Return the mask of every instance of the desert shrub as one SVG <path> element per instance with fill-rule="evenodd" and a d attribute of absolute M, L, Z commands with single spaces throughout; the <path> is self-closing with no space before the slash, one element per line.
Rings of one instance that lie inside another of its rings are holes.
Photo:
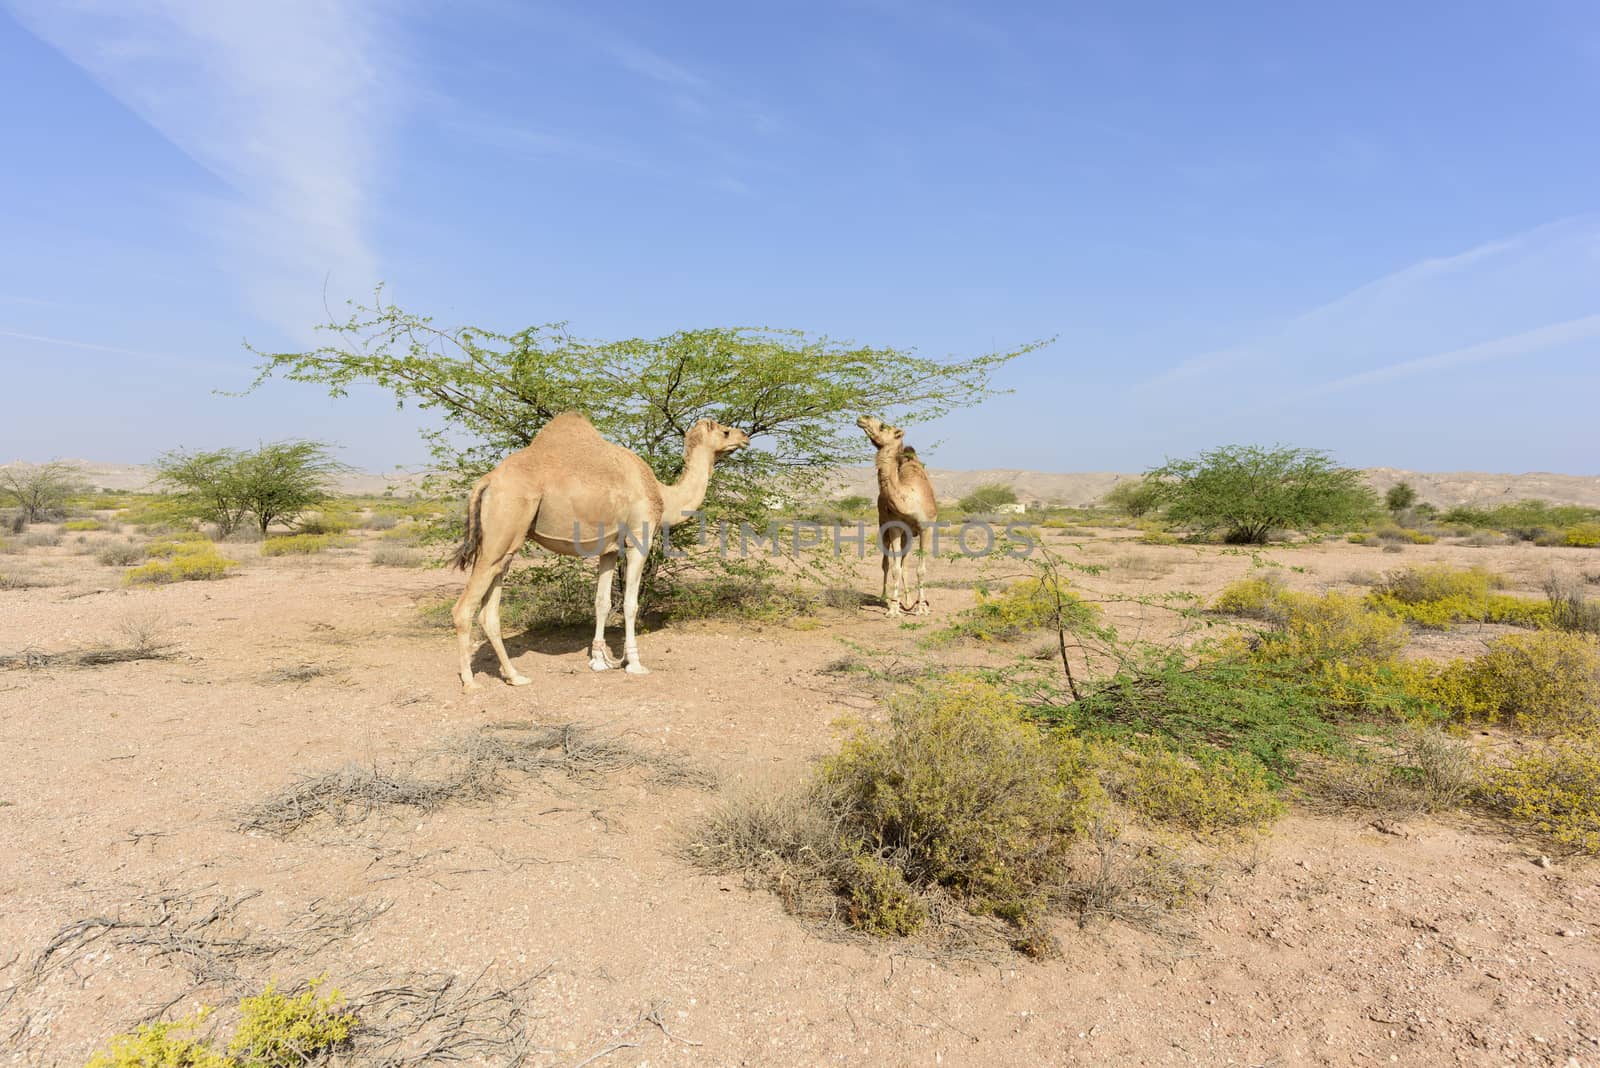
<path fill-rule="evenodd" d="M 241 1019 L 227 1048 L 243 1068 L 299 1068 L 334 1050 L 347 1041 L 357 1021 L 353 1013 L 341 1011 L 345 999 L 336 989 L 319 994 L 322 983 L 319 979 L 297 996 L 281 995 L 270 983 L 261 994 L 240 1000 Z"/>
<path fill-rule="evenodd" d="M 97 519 L 88 518 L 84 519 L 73 519 L 66 521 L 63 525 L 63 531 L 77 532 L 96 531 L 105 529 L 105 525 Z"/>
<path fill-rule="evenodd" d="M 719 570 L 699 575 L 676 577 L 663 583 L 656 603 L 664 614 L 675 619 L 735 619 L 775 623 L 811 614 L 816 602 L 796 585 L 786 581 L 779 569 L 758 561 L 730 562 Z M 591 577 L 589 619 L 593 617 L 593 581 Z"/>
<path fill-rule="evenodd" d="M 1484 653 L 1471 662 L 1467 682 L 1489 719 L 1507 719 L 1528 730 L 1546 734 L 1580 733 L 1600 730 L 1600 642 L 1587 635 L 1553 631 L 1511 635 L 1492 641 Z"/>
<path fill-rule="evenodd" d="M 353 539 L 335 534 L 321 534 L 299 533 L 297 534 L 268 537 L 261 542 L 261 552 L 263 556 L 308 555 L 319 553 L 332 549 L 347 547 L 354 544 Z"/>
<path fill-rule="evenodd" d="M 1059 877 L 1068 845 L 1082 832 L 1100 792 L 1081 743 L 1066 735 L 1048 734 L 1022 719 L 1020 701 L 990 685 L 971 679 L 955 679 L 930 691 L 896 700 L 888 729 L 859 733 L 819 767 L 821 782 L 839 798 L 852 853 L 892 861 L 912 886 L 940 886 L 962 895 L 973 909 L 1022 923 L 1038 914 L 1046 887 Z"/>
<path fill-rule="evenodd" d="M 30 548 L 51 548 L 60 546 L 63 537 L 58 533 L 49 531 L 37 530 L 24 533 L 18 540 L 23 547 Z"/>
<path fill-rule="evenodd" d="M 1491 592 L 1507 584 L 1503 577 L 1481 568 L 1456 569 L 1446 565 L 1425 565 L 1391 572 L 1369 596 L 1368 603 L 1371 607 L 1425 627 L 1445 629 L 1458 622 L 1490 622 L 1535 627 L 1550 626 L 1552 619 L 1551 605 L 1510 595 Z"/>
<path fill-rule="evenodd" d="M 357 517 L 351 512 L 335 508 L 326 508 L 320 512 L 300 518 L 295 526 L 296 533 L 310 535 L 333 535 L 344 534 L 355 528 L 358 522 Z"/>
<path fill-rule="evenodd" d="M 1365 532 L 1356 532 L 1348 535 L 1346 540 L 1350 543 L 1359 545 L 1372 544 L 1376 542 L 1375 535 Z"/>
<path fill-rule="evenodd" d="M 131 542 L 117 542 L 103 546 L 96 554 L 96 558 L 99 563 L 106 566 L 124 567 L 134 565 L 145 559 L 147 554 L 144 548 Z"/>
<path fill-rule="evenodd" d="M 1526 500 L 1517 503 L 1490 508 L 1458 507 L 1445 512 L 1440 518 L 1443 523 L 1497 530 L 1524 541 L 1535 541 L 1578 525 L 1600 521 L 1600 510 L 1573 505 L 1552 505 L 1542 500 Z"/>
<path fill-rule="evenodd" d="M 140 1025 L 134 1032 L 112 1038 L 107 1048 L 92 1055 L 86 1068 L 299 1068 L 322 1061 L 347 1042 L 358 1021 L 354 1013 L 340 1011 L 344 1000 L 336 990 L 319 996 L 320 981 L 313 982 L 307 990 L 293 997 L 278 992 L 270 984 L 262 994 L 243 998 L 239 1003 L 240 1020 L 225 1051 L 209 1040 L 191 1037 L 213 1012 L 208 1007 L 180 1021 Z"/>
<path fill-rule="evenodd" d="M 1326 763 L 1306 778 L 1313 799 L 1341 807 L 1401 813 L 1449 811 L 1469 800 L 1478 782 L 1478 767 L 1468 746 L 1433 726 L 1406 730 L 1394 744 L 1364 750 L 1356 759 Z"/>
<path fill-rule="evenodd" d="M 1275 632 L 1271 637 L 1272 652 L 1277 656 L 1311 661 L 1315 663 L 1340 662 L 1350 665 L 1367 665 L 1387 662 L 1399 654 L 1410 639 L 1403 623 L 1388 616 L 1368 611 L 1360 598 L 1335 591 L 1319 595 L 1285 592 L 1279 598 Z"/>
<path fill-rule="evenodd" d="M 998 593 L 992 595 L 982 588 L 976 590 L 977 605 L 963 611 L 947 626 L 934 634 L 938 640 L 1014 641 L 1045 627 L 1054 627 L 1059 618 L 1067 631 L 1093 625 L 1099 616 L 1098 608 L 1081 600 L 1076 594 L 1065 588 L 1065 583 L 1046 577 L 1030 577 L 1015 582 Z"/>
<path fill-rule="evenodd" d="M 376 512 L 365 517 L 360 524 L 363 529 L 379 532 L 391 530 L 399 524 L 399 517 L 392 514 Z"/>
<path fill-rule="evenodd" d="M 886 937 L 911 935 L 921 928 L 928 918 L 928 906 L 907 880 L 902 868 L 876 857 L 857 855 L 843 870 L 840 889 L 845 900 L 844 917 L 851 926 L 869 933 Z"/>
<path fill-rule="evenodd" d="M 183 581 L 200 581 L 220 579 L 231 569 L 238 566 L 237 562 L 222 556 L 213 543 L 206 541 L 184 542 L 167 557 L 154 559 L 124 573 L 124 582 L 129 585 L 148 584 L 164 584 Z"/>
<path fill-rule="evenodd" d="M 1268 619 L 1277 614 L 1277 605 L 1286 591 L 1281 578 L 1273 572 L 1264 572 L 1227 585 L 1218 595 L 1212 605 L 1212 610 L 1218 613 L 1258 619 Z"/>
<path fill-rule="evenodd" d="M 1245 828 L 1267 824 L 1283 807 L 1274 794 L 1263 765 L 1249 755 L 1214 750 L 1180 753 L 1158 742 L 1131 751 L 1126 769 L 1113 777 L 1112 793 L 1132 810 L 1149 819 L 1198 831 Z"/>
<path fill-rule="evenodd" d="M 1549 837 L 1559 845 L 1586 854 L 1600 854 L 1600 739 L 1592 735 L 1584 738 L 1559 740 L 1530 752 L 1514 755 L 1506 765 L 1485 765 L 1476 795 L 1484 805 Z"/>
<path fill-rule="evenodd" d="M 427 555 L 419 550 L 400 546 L 381 545 L 374 548 L 370 558 L 373 565 L 383 567 L 393 567 L 412 568 L 425 566 L 428 561 Z"/>
<path fill-rule="evenodd" d="M 1559 630 L 1600 635 L 1600 603 L 1589 601 L 1582 582 L 1575 578 L 1565 578 L 1552 573 L 1544 582 L 1543 587 L 1550 612 L 1550 625 Z"/>
<path fill-rule="evenodd" d="M 1564 545 L 1575 547 L 1600 547 L 1600 522 L 1585 522 L 1568 527 L 1564 532 L 1562 541 Z"/>
<path fill-rule="evenodd" d="M 0 554 L 18 554 L 23 551 L 23 547 L 19 541 L 15 539 L 8 539 L 0 538 Z"/>
<path fill-rule="evenodd" d="M 197 1030 L 210 1013 L 208 1009 L 176 1022 L 158 1022 L 141 1025 L 133 1032 L 112 1038 L 105 1050 L 98 1051 L 87 1061 L 86 1068 L 240 1068 L 237 1061 L 206 1041 L 186 1036 Z"/>
<path fill-rule="evenodd" d="M 178 554 L 195 552 L 197 548 L 210 544 L 210 540 L 202 533 L 194 531 L 184 531 L 163 536 L 152 540 L 144 545 L 145 555 L 152 558 L 169 558 Z"/>

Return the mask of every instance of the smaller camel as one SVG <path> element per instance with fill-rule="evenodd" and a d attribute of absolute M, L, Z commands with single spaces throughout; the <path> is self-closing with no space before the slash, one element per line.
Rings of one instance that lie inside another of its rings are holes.
<path fill-rule="evenodd" d="M 875 417 L 861 416 L 856 422 L 877 449 L 875 464 L 879 483 L 878 512 L 883 574 L 883 596 L 889 617 L 902 615 L 901 597 L 904 584 L 904 558 L 909 549 L 908 538 L 918 537 L 917 598 L 909 610 L 915 615 L 929 614 L 930 606 L 925 594 L 925 572 L 933 525 L 937 519 L 936 499 L 925 468 L 916 456 L 915 450 L 904 446 L 902 429 L 890 426 Z"/>
<path fill-rule="evenodd" d="M 612 585 L 620 551 L 625 556 L 624 623 L 624 659 L 627 673 L 648 674 L 640 659 L 634 632 L 642 571 L 655 531 L 682 523 L 701 508 L 716 461 L 750 444 L 746 432 L 703 418 L 685 433 L 684 470 L 678 483 L 664 486 L 637 454 L 605 440 L 585 416 L 570 412 L 558 415 L 540 430 L 527 447 L 509 456 L 475 484 L 468 502 L 465 539 L 454 558 L 457 567 L 471 572 L 452 613 L 460 660 L 460 677 L 464 690 L 478 689 L 471 667 L 473 621 L 481 608 L 483 627 L 508 684 L 518 687 L 530 683 L 511 663 L 502 639 L 499 610 L 503 580 L 521 546 L 530 537 L 540 546 L 560 555 L 597 557 L 599 571 L 595 602 L 596 628 L 590 651 L 591 669 L 601 671 L 620 666 L 607 649 L 604 632 L 612 603 Z"/>

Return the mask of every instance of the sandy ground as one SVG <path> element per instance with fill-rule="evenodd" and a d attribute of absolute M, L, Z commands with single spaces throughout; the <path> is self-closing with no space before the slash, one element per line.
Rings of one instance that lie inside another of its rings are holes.
<path fill-rule="evenodd" d="M 176 1015 L 226 998 L 215 989 L 191 993 L 186 958 L 104 940 L 55 957 L 39 982 L 29 968 L 61 927 L 88 916 L 135 917 L 157 891 L 245 898 L 236 917 L 255 932 L 306 931 L 308 918 L 362 905 L 382 912 L 306 952 L 237 963 L 246 985 L 323 974 L 353 993 L 406 973 L 443 973 L 518 992 L 538 1065 L 1022 1064 L 1600 1064 L 1600 870 L 1576 861 L 1540 866 L 1537 847 L 1468 820 L 1414 820 L 1383 834 L 1363 818 L 1286 817 L 1255 850 L 1231 859 L 1216 890 L 1187 917 L 1193 936 L 1180 941 L 1121 926 L 1061 927 L 1062 959 L 939 963 L 885 944 L 833 939 L 785 915 L 774 896 L 696 871 L 676 849 L 722 792 L 795 776 L 873 703 L 819 672 L 851 643 L 912 651 L 921 635 L 871 608 L 825 615 L 814 629 L 723 623 L 665 627 L 642 638 L 650 676 L 589 672 L 583 634 L 512 638 L 512 653 L 535 685 L 460 694 L 449 635 L 418 625 L 418 603 L 460 588 L 450 572 L 373 568 L 365 547 L 299 560 L 259 560 L 251 546 L 230 547 L 247 565 L 225 581 L 126 591 L 69 538 L 63 546 L 0 559 L 57 585 L 0 592 L 0 653 L 116 644 L 123 619 L 165 616 L 179 657 L 101 667 L 0 670 L 0 989 L 0 1064 L 80 1064 L 102 1039 L 166 1007 Z M 320 822 L 283 839 L 237 830 L 239 813 L 304 772 L 402 760 L 488 722 L 585 723 L 715 769 L 720 790 L 659 786 L 630 771 L 588 782 L 530 780 L 494 801 L 339 826 Z M 1395 555 L 1334 543 L 1269 552 L 1294 587 L 1339 587 L 1382 568 L 1435 559 L 1485 563 L 1531 590 L 1549 569 L 1600 571 L 1600 558 L 1580 550 L 1424 546 Z M 1248 554 L 1131 544 L 1127 532 L 1104 531 L 1071 553 L 1109 569 L 1096 583 L 1108 590 L 1213 592 L 1251 566 Z M 1165 616 L 1122 605 L 1112 618 L 1151 636 L 1173 636 Z M 936 619 L 972 602 L 970 592 L 935 588 Z M 1487 632 L 1456 632 L 1429 653 L 1468 652 Z M 971 565 L 936 562 L 938 582 L 969 581 Z M 310 665 L 321 671 L 297 683 L 273 674 Z M 859 569 L 862 590 L 875 588 L 875 561 Z"/>

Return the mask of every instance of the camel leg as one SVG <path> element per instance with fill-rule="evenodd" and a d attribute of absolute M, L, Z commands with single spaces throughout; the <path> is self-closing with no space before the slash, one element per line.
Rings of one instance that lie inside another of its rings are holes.
<path fill-rule="evenodd" d="M 903 558 L 902 551 L 904 532 L 896 525 L 883 532 L 884 542 L 885 564 L 889 569 L 892 580 L 892 592 L 884 598 L 887 602 L 887 616 L 896 617 L 902 614 L 901 598 L 903 582 Z"/>
<path fill-rule="evenodd" d="M 925 595 L 925 577 L 927 566 L 927 558 L 930 546 L 931 531 L 924 527 L 918 534 L 917 563 L 917 592 L 912 611 L 917 615 L 926 615 L 930 613 L 931 607 Z"/>
<path fill-rule="evenodd" d="M 649 670 L 642 665 L 637 646 L 635 630 L 639 591 L 646 554 L 637 547 L 630 544 L 626 550 L 624 612 L 625 633 L 624 650 L 625 671 L 632 674 L 648 674 Z"/>
<path fill-rule="evenodd" d="M 887 607 L 889 601 L 891 560 L 886 548 L 882 557 L 882 590 L 881 597 Z"/>
<path fill-rule="evenodd" d="M 490 635 L 508 682 L 516 684 L 517 673 L 512 669 L 499 637 L 499 584 L 530 528 L 538 506 L 538 500 L 519 499 L 497 491 L 492 485 L 484 490 L 480 503 L 479 519 L 481 536 L 477 554 L 463 590 L 452 611 L 459 656 L 459 674 L 464 690 L 471 691 L 479 688 L 472 674 L 472 629 L 476 617 L 483 609 L 485 629 Z M 493 599 L 492 628 L 488 602 Z"/>
<path fill-rule="evenodd" d="M 605 641 L 605 626 L 612 604 L 613 582 L 618 558 L 616 550 L 603 553 L 598 560 L 598 579 L 595 603 L 596 620 L 595 633 L 590 652 L 590 665 L 593 671 L 603 671 L 621 666 L 619 661 L 611 655 Z"/>
<path fill-rule="evenodd" d="M 504 578 L 512 561 L 508 558 L 496 574 L 482 613 L 482 621 L 485 633 L 498 658 L 505 681 L 511 686 L 522 686 L 530 684 L 531 680 L 520 674 L 512 664 L 503 641 L 499 611 Z"/>

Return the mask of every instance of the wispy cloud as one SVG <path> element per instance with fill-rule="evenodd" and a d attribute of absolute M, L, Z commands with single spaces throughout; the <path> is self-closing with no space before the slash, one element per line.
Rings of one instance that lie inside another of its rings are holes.
<path fill-rule="evenodd" d="M 227 187 L 225 193 L 196 199 L 197 223 L 216 232 L 224 256 L 259 312 L 299 334 L 321 314 L 325 277 L 340 294 L 366 290 L 378 277 L 378 258 L 368 233 L 372 211 L 370 181 L 395 103 L 394 43 L 376 0 L 280 0 L 258 4 L 217 0 L 10 0 L 20 19 Z"/>
<path fill-rule="evenodd" d="M 167 354 L 54 336 L 31 333 L 0 328 L 0 338 L 15 340 L 58 347 L 65 347 L 106 354 L 134 357 L 144 363 L 154 362 L 166 366 L 213 372 L 216 368 L 203 365 L 199 362 L 172 356 Z"/>
<path fill-rule="evenodd" d="M 1259 386 L 1274 397 L 1359 388 L 1395 377 L 1511 355 L 1519 342 L 1547 349 L 1566 327 L 1589 322 L 1600 309 L 1600 216 L 1583 216 L 1555 221 L 1503 239 L 1486 242 L 1457 254 L 1426 259 L 1365 284 L 1332 301 L 1299 314 L 1257 338 L 1183 360 L 1136 388 L 1143 393 L 1193 388 L 1200 379 L 1225 378 L 1236 392 Z M 1329 379 L 1329 371 L 1349 371 Z"/>

